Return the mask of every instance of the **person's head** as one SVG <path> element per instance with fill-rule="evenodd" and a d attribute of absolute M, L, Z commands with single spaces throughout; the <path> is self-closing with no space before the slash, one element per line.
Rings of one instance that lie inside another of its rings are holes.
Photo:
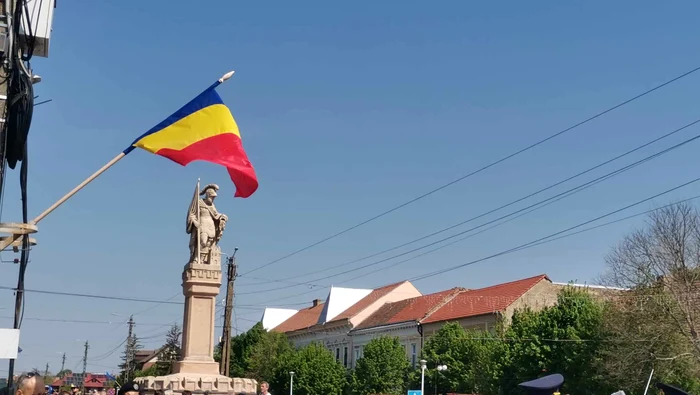
<path fill-rule="evenodd" d="M 118 395 L 140 395 L 141 391 L 140 387 L 137 383 L 133 382 L 128 382 L 123 385 L 118 391 Z"/>
<path fill-rule="evenodd" d="M 26 374 L 20 375 L 15 384 L 16 392 L 15 390 L 15 395 L 43 395 L 46 393 L 45 386 L 44 382 L 40 374 L 36 373 L 28 373 Z"/>
<path fill-rule="evenodd" d="M 260 385 L 261 391 L 263 393 L 267 393 L 269 389 L 269 385 L 266 381 L 262 381 Z"/>

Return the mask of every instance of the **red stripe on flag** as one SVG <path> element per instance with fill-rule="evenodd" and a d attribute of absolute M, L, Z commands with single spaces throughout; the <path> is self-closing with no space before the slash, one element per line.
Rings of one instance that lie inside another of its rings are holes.
<path fill-rule="evenodd" d="M 157 150 L 156 154 L 169 159 L 183 166 L 198 160 L 211 162 L 226 167 L 231 179 L 236 187 L 235 197 L 248 198 L 258 189 L 258 182 L 254 169 L 245 152 L 240 138 L 232 133 L 224 133 L 199 141 L 180 150 L 166 149 Z"/>

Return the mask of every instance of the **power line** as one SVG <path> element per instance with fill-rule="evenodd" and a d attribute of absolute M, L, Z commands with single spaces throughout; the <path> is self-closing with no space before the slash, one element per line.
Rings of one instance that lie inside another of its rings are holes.
<path fill-rule="evenodd" d="M 693 69 L 622 102 L 581 121 L 565 129 L 560 131 L 506 156 L 467 174 L 418 196 L 408 201 L 343 230 L 267 263 L 243 274 L 243 275 L 251 273 L 298 254 L 373 221 L 409 205 L 468 178 L 529 150 L 602 116 L 628 104 L 651 93 L 700 70 L 700 66 Z"/>
<path fill-rule="evenodd" d="M 572 195 L 633 168 L 674 150 L 683 146 L 700 138 L 700 135 L 696 135 L 679 143 L 615 170 L 597 178 L 535 203 L 495 219 L 435 241 L 395 255 L 338 273 L 326 276 L 303 283 L 276 288 L 275 290 L 291 288 L 301 285 L 305 285 L 318 286 L 312 282 L 324 280 L 360 270 L 369 267 L 403 256 L 443 242 L 502 220 L 526 211 L 523 215 L 541 208 L 562 199 Z M 700 119 L 686 126 L 683 128 L 699 123 Z M 499 226 L 509 221 L 505 221 L 495 226 Z M 458 225 L 454 225 L 445 229 L 451 229 Z M 426 236 L 415 240 L 421 240 L 430 236 Z M 239 293 L 239 295 L 251 294 L 250 293 Z M 442 231 L 432 233 L 434 235 L 442 232 Z M 461 222 L 464 223 L 471 220 Z"/>
<path fill-rule="evenodd" d="M 417 281 L 456 270 L 457 269 L 500 256 L 525 249 L 532 247 L 536 245 L 541 245 L 543 241 L 594 222 L 651 200 L 679 189 L 694 183 L 700 181 L 700 177 L 670 189 L 621 208 L 587 221 L 541 238 L 501 252 L 482 258 L 447 268 L 428 273 L 410 279 L 407 281 Z"/>
<path fill-rule="evenodd" d="M 506 208 L 570 181 L 629 155 L 680 132 L 699 123 L 700 119 L 692 122 L 645 143 L 616 156 L 578 173 L 562 180 L 493 209 L 450 226 L 396 246 L 350 261 L 328 267 L 314 272 L 313 274 L 320 273 L 346 266 L 387 253 L 442 233 Z M 265 283 L 274 282 L 290 283 L 297 285 L 310 285 L 305 283 L 298 283 L 290 282 L 288 280 L 306 276 L 312 273 L 307 273 L 299 275 L 289 276 L 283 280 L 265 279 Z M 264 283 L 257 283 L 255 284 L 247 284 L 248 286 L 259 285 Z"/>
<path fill-rule="evenodd" d="M 134 298 L 99 295 L 91 294 L 73 293 L 52 291 L 29 289 L 24 289 L 24 292 L 29 292 L 34 293 L 65 296 L 91 298 L 107 300 L 112 300 L 132 302 L 152 303 L 161 304 L 169 304 L 182 305 L 185 303 L 176 301 L 164 300 L 157 300 Z M 0 290 L 16 291 L 16 288 L 7 286 L 0 286 Z M 242 305 L 238 308 L 247 309 L 253 309 L 258 306 L 252 305 Z"/>
<path fill-rule="evenodd" d="M 607 226 L 654 212 L 672 206 L 700 198 L 699 194 L 698 195 L 653 209 L 644 211 L 639 213 L 607 222 L 570 233 L 551 238 L 537 242 L 521 249 L 531 248 L 573 236 Z M 421 257 L 437 250 L 443 248 L 472 236 L 472 234 L 462 239 L 459 239 L 453 242 L 421 254 L 417 255 L 405 260 L 397 262 L 387 267 L 378 269 L 353 278 L 340 283 L 347 282 L 376 273 L 376 272 L 390 268 L 404 262 Z M 317 291 L 313 290 L 285 297 L 287 299 L 302 296 Z M 297 303 L 292 303 L 279 306 L 285 306 L 306 305 L 305 301 Z M 263 304 L 275 302 L 274 299 L 260 303 Z M 496 256 L 483 258 L 482 260 L 490 259 Z M 608 213 L 604 217 L 612 215 L 615 213 Z M 508 250 L 507 253 L 516 252 Z M 413 278 L 408 281 L 416 281 Z M 327 285 L 322 288 L 329 288 Z"/>

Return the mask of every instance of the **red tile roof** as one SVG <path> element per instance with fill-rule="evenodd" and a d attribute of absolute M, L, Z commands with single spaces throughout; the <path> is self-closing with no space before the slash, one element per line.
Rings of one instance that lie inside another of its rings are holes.
<path fill-rule="evenodd" d="M 407 281 L 403 281 L 398 283 L 392 284 L 379 288 L 375 289 L 369 294 L 328 322 L 333 322 L 346 319 L 350 319 L 361 312 L 375 302 Z"/>
<path fill-rule="evenodd" d="M 424 318 L 434 310 L 450 300 L 461 292 L 467 291 L 461 287 L 448 290 L 391 303 L 387 303 L 366 319 L 356 329 L 369 328 L 384 325 L 410 321 L 419 321 Z"/>
<path fill-rule="evenodd" d="M 291 317 L 272 329 L 273 331 L 285 333 L 308 328 L 316 324 L 324 307 L 324 303 L 318 303 L 317 305 L 304 309 L 300 310 Z"/>
<path fill-rule="evenodd" d="M 458 295 L 424 320 L 423 323 L 429 323 L 469 317 L 492 313 L 502 311 L 516 301 L 535 285 L 543 280 L 550 281 L 546 275 L 542 275 L 487 287 L 463 292 Z"/>

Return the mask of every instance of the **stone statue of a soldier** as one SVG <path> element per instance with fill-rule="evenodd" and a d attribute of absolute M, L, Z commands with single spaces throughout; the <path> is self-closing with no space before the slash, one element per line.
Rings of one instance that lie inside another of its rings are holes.
<path fill-rule="evenodd" d="M 189 249 L 190 247 L 190 263 L 220 265 L 220 251 L 218 244 L 223 234 L 228 218 L 226 215 L 218 212 L 214 204 L 215 199 L 219 188 L 217 184 L 209 184 L 200 191 L 196 190 L 188 211 L 186 226 L 186 231 L 190 236 Z"/>

